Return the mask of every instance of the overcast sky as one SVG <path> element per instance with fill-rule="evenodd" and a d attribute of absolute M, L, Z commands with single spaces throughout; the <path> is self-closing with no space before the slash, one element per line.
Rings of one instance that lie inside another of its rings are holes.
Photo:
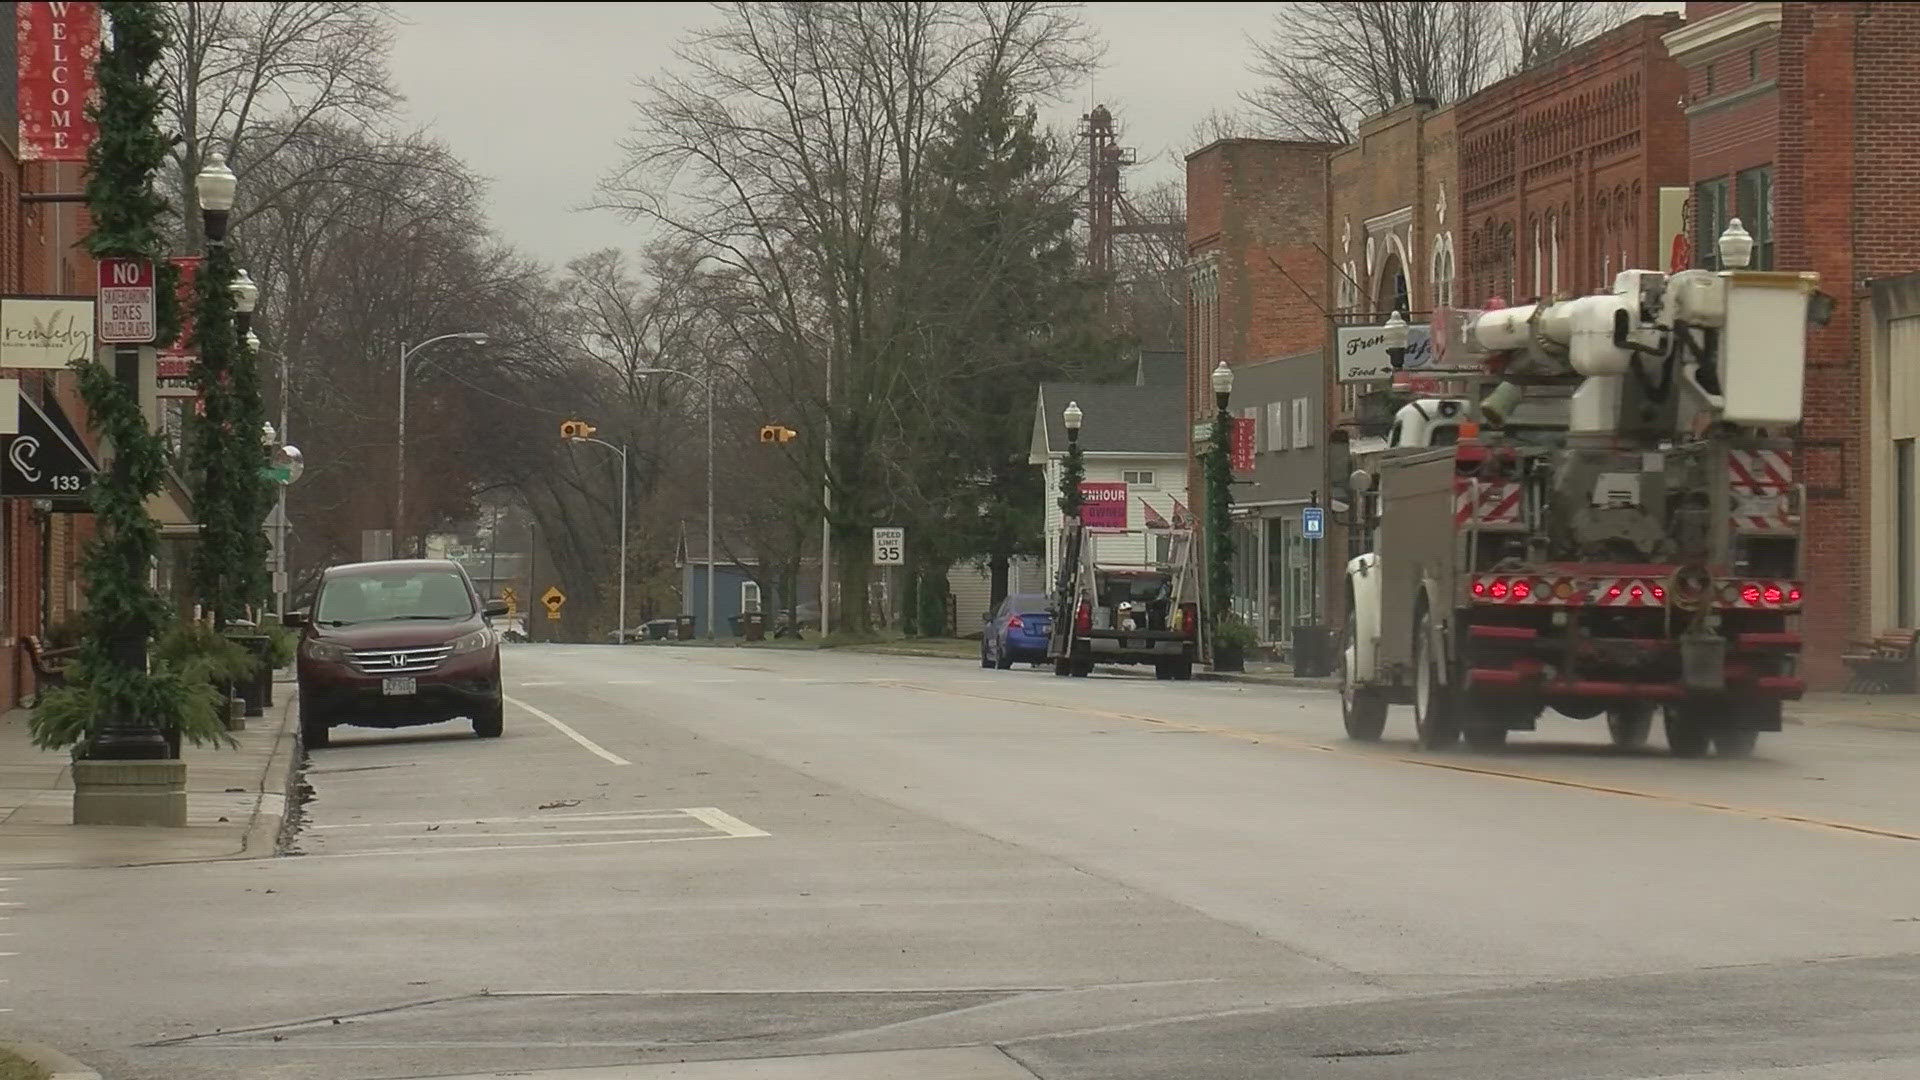
<path fill-rule="evenodd" d="M 575 211 L 618 160 L 617 142 L 633 118 L 634 80 L 671 62 L 671 46 L 685 31 L 717 17 L 705 3 L 556 4 L 498 3 L 397 3 L 404 24 L 396 36 L 392 67 L 413 124 L 432 127 L 451 149 L 492 182 L 492 220 L 504 239 L 553 265 L 600 247 L 635 248 L 645 236 L 611 213 Z M 1089 3 L 1087 17 L 1107 42 L 1106 68 L 1092 85 L 1055 111 L 1054 121 L 1071 125 L 1095 100 L 1109 105 L 1123 125 L 1122 144 L 1136 148 L 1144 165 L 1129 175 L 1129 185 L 1142 187 L 1178 172 L 1178 148 L 1208 110 L 1235 107 L 1239 91 L 1248 86 L 1246 35 L 1265 29 L 1278 3 L 1140 3 Z"/>

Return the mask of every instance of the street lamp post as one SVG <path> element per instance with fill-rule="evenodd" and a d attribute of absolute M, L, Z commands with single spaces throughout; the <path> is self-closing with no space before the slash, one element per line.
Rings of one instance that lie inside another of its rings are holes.
<path fill-rule="evenodd" d="M 1061 510 L 1064 524 L 1070 524 L 1079 518 L 1083 499 L 1081 484 L 1084 474 L 1084 454 L 1078 442 L 1085 415 L 1076 402 L 1071 400 L 1062 414 L 1068 445 L 1062 469 L 1058 504 Z M 1055 539 L 1051 545 L 1056 567 L 1056 591 L 1058 595 L 1058 618 L 1064 620 L 1070 599 L 1069 592 L 1071 577 L 1067 559 L 1068 553 L 1057 548 L 1061 540 Z M 1076 535 L 1063 529 L 1062 533 L 1069 537 Z M 1068 542 L 1083 543 L 1084 538 Z"/>
<path fill-rule="evenodd" d="M 405 541 L 405 453 L 407 412 L 406 405 L 409 369 L 408 364 L 413 355 L 423 349 L 438 342 L 450 340 L 464 340 L 483 346 L 490 340 L 485 332 L 458 332 L 439 335 L 420 342 L 410 347 L 402 346 L 399 353 L 398 422 L 396 456 L 396 490 L 393 547 L 393 555 L 398 556 Z"/>
<path fill-rule="evenodd" d="M 640 375 L 677 375 L 691 380 L 700 385 L 706 392 L 707 488 L 706 493 L 706 637 L 710 640 L 714 637 L 715 599 L 715 519 L 714 396 L 711 371 L 706 379 L 676 368 L 637 368 L 634 373 Z M 822 609 L 824 626 L 825 606 L 823 597 Z"/>
<path fill-rule="evenodd" d="M 589 436 L 574 435 L 568 437 L 569 441 L 594 443 L 611 449 L 619 455 L 621 472 L 620 497 L 620 536 L 618 546 L 619 569 L 618 574 L 618 612 L 615 643 L 624 643 L 627 630 L 628 536 L 629 473 L 627 447 Z"/>
<path fill-rule="evenodd" d="M 1391 367 L 1396 370 L 1403 368 L 1409 343 L 1410 333 L 1409 325 L 1402 312 L 1396 309 L 1383 326 L 1384 344 L 1390 360 Z"/>

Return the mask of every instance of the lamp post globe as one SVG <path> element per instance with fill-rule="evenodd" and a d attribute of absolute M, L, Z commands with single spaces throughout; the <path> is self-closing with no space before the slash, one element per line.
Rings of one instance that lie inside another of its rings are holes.
<path fill-rule="evenodd" d="M 1210 378 L 1211 386 L 1216 398 L 1223 403 L 1231 394 L 1234 382 L 1234 374 L 1232 370 L 1223 360 L 1212 372 Z"/>
<path fill-rule="evenodd" d="M 202 169 L 195 179 L 195 194 L 198 205 L 202 212 L 207 240 L 211 243 L 224 242 L 229 213 L 234 205 L 237 187 L 237 177 L 227 165 L 221 152 L 212 152 L 208 157 Z"/>
<path fill-rule="evenodd" d="M 1385 348 L 1389 356 L 1392 367 L 1397 369 L 1403 367 L 1410 337 L 1408 322 L 1401 311 L 1396 308 L 1382 328 Z"/>
<path fill-rule="evenodd" d="M 1076 402 L 1070 402 L 1063 412 L 1063 422 L 1070 441 L 1078 438 L 1084 419 L 1084 414 Z"/>
<path fill-rule="evenodd" d="M 1739 218 L 1735 217 L 1730 220 L 1726 228 L 1717 240 L 1717 247 L 1721 268 L 1730 270 L 1745 269 L 1750 263 L 1754 245 L 1754 238 L 1745 228 Z"/>

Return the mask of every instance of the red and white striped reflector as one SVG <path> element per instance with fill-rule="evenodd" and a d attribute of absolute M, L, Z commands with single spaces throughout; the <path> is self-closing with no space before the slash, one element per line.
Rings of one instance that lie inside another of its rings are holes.
<path fill-rule="evenodd" d="M 1794 532 L 1797 524 L 1790 512 L 1788 494 L 1793 485 L 1793 466 L 1786 452 L 1777 450 L 1729 450 L 1727 461 L 1730 503 L 1729 527 L 1738 534 L 1773 534 Z"/>
<path fill-rule="evenodd" d="M 1489 481 L 1457 476 L 1453 483 L 1455 525 L 1459 526 L 1471 523 L 1481 526 L 1504 527 L 1518 527 L 1523 525 L 1521 499 L 1523 489 L 1518 481 L 1496 480 Z"/>

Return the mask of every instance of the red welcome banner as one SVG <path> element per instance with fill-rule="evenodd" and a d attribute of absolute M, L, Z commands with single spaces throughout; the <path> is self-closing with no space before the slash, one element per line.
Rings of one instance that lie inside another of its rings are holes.
<path fill-rule="evenodd" d="M 1129 494 L 1127 485 L 1123 482 L 1082 481 L 1080 488 L 1082 501 L 1081 521 L 1089 529 L 1124 531 L 1128 529 Z"/>
<path fill-rule="evenodd" d="M 196 392 L 193 383 L 194 370 L 198 360 L 198 346 L 194 339 L 193 313 L 196 309 L 197 274 L 202 259 L 197 255 L 170 258 L 178 273 L 176 296 L 181 328 L 177 340 L 159 345 L 156 358 L 156 372 L 161 396 L 191 396 Z"/>
<path fill-rule="evenodd" d="M 101 23 L 100 6 L 97 2 L 23 2 L 16 5 L 18 140 L 22 161 L 85 161 L 97 127 L 86 113 L 97 94 L 95 66 L 100 52 Z"/>
<path fill-rule="evenodd" d="M 1231 418 L 1230 437 L 1230 467 L 1233 472 L 1242 473 L 1253 471 L 1255 466 L 1256 433 L 1254 419 L 1245 417 Z"/>

